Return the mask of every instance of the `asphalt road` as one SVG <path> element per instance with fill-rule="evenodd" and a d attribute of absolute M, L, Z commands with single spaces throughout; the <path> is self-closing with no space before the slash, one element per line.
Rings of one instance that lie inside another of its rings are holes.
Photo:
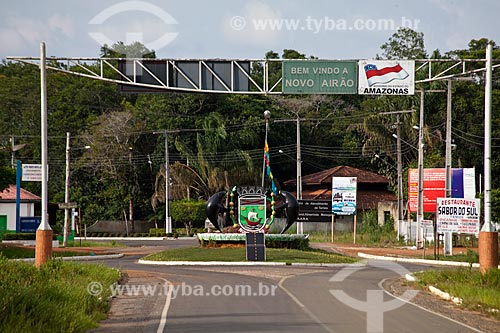
<path fill-rule="evenodd" d="M 128 256 L 124 258 L 104 261 L 108 265 L 129 271 L 130 278 L 127 284 L 135 287 L 136 294 L 129 292 L 115 298 L 110 316 L 96 332 L 284 332 L 339 332 L 343 333 L 366 332 L 400 332 L 410 333 L 433 332 L 448 333 L 478 332 L 466 326 L 399 300 L 383 292 L 379 284 L 385 279 L 401 275 L 409 271 L 426 269 L 421 266 L 409 265 L 403 266 L 391 263 L 372 261 L 365 266 L 331 267 L 326 268 L 306 267 L 212 267 L 192 267 L 148 266 L 135 264 L 138 256 Z"/>

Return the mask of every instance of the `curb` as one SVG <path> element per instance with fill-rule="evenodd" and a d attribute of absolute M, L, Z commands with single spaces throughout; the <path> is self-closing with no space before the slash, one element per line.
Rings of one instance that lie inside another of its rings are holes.
<path fill-rule="evenodd" d="M 129 240 L 151 241 L 171 240 L 186 239 L 197 239 L 194 237 L 182 237 L 178 238 L 170 237 L 85 237 L 75 237 L 74 240 L 81 240 L 83 241 L 88 240 L 93 241 L 122 240 L 131 241 Z"/>
<path fill-rule="evenodd" d="M 427 288 L 431 293 L 444 300 L 453 302 L 453 303 L 457 305 L 461 305 L 463 303 L 463 299 L 458 297 L 451 296 L 450 294 L 439 289 L 431 285 L 430 284 Z M 412 282 L 416 282 L 417 278 L 411 273 L 409 274 L 405 274 L 405 279 L 408 281 Z"/>
<path fill-rule="evenodd" d="M 441 266 L 446 266 L 469 267 L 478 268 L 480 267 L 479 263 L 473 263 L 450 261 L 444 261 L 424 259 L 412 258 L 404 258 L 390 257 L 380 256 L 362 253 L 363 252 L 358 252 L 358 257 L 369 259 L 390 261 L 399 262 L 412 263 L 432 265 Z M 499 267 L 500 269 L 500 264 Z"/>
<path fill-rule="evenodd" d="M 429 291 L 433 294 L 445 300 L 450 301 L 451 301 L 457 305 L 461 305 L 463 301 L 461 298 L 456 297 L 452 296 L 448 293 L 441 290 L 431 285 L 429 285 L 428 288 Z"/>
<path fill-rule="evenodd" d="M 66 261 L 91 261 L 96 260 L 111 259 L 115 259 L 120 258 L 124 256 L 124 254 L 112 254 L 108 255 L 93 255 L 83 256 L 61 257 L 55 257 L 51 259 L 54 259 Z M 20 259 L 9 259 L 13 261 L 28 262 L 30 263 L 35 261 L 35 258 L 24 258 Z"/>
<path fill-rule="evenodd" d="M 297 263 L 275 262 L 237 262 L 215 261 L 159 261 L 145 260 L 139 259 L 138 264 L 148 265 L 165 266 L 284 266 L 307 267 L 335 267 L 358 266 L 364 264 L 355 263 L 351 264 L 345 263 L 333 264 L 323 263 Z"/>

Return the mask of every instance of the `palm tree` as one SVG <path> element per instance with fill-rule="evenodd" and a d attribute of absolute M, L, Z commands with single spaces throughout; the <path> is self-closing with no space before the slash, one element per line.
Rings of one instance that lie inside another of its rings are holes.
<path fill-rule="evenodd" d="M 178 199 L 189 197 L 194 197 L 206 200 L 215 193 L 236 184 L 257 183 L 258 173 L 253 166 L 253 160 L 250 152 L 239 150 L 220 152 L 227 134 L 222 116 L 217 113 L 212 113 L 203 121 L 203 131 L 196 136 L 196 150 L 192 150 L 186 143 L 179 140 L 176 141 L 176 147 L 186 159 L 186 163 L 177 162 L 170 166 L 171 198 Z M 152 198 L 153 209 L 160 202 L 165 202 L 165 169 L 163 166 L 157 174 L 155 185 L 155 192 Z"/>

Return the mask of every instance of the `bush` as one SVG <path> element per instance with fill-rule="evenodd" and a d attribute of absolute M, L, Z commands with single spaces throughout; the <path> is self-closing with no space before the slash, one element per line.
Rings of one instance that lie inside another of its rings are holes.
<path fill-rule="evenodd" d="M 394 222 L 391 217 L 384 225 L 378 225 L 378 218 L 377 211 L 372 210 L 364 212 L 363 217 L 363 222 L 359 230 L 360 238 L 364 240 L 368 243 L 375 243 L 386 242 L 389 240 L 396 239 L 396 234 L 394 230 Z"/>
<path fill-rule="evenodd" d="M 36 238 L 36 234 L 34 233 L 17 233 L 13 234 L 5 234 L 4 236 L 4 240 L 35 240 Z"/>
<path fill-rule="evenodd" d="M 186 234 L 188 235 L 192 234 L 192 228 L 194 227 L 203 228 L 206 217 L 205 209 L 206 205 L 205 201 L 197 200 L 199 201 L 191 200 L 179 200 L 171 202 L 171 211 L 172 219 L 177 222 L 184 223 L 186 230 Z"/>
<path fill-rule="evenodd" d="M 288 249 L 307 250 L 310 248 L 309 245 L 309 239 L 305 238 L 294 238 L 289 241 L 287 240 L 280 240 L 266 239 L 266 247 L 273 248 L 284 248 Z"/>
<path fill-rule="evenodd" d="M 6 233 L 8 234 L 4 234 L 4 240 L 36 240 L 36 233 Z M 53 236 L 53 240 L 57 240 L 57 236 L 54 232 Z"/>
<path fill-rule="evenodd" d="M 150 228 L 149 231 L 149 235 L 155 237 L 162 237 L 166 235 L 165 229 L 163 228 Z"/>

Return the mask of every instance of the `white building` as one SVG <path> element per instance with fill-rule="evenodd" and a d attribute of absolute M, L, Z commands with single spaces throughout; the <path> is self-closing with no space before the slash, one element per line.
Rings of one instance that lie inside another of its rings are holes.
<path fill-rule="evenodd" d="M 0 232 L 9 231 L 16 232 L 16 185 L 11 185 L 0 193 Z M 21 188 L 20 195 L 20 217 L 31 217 L 35 216 L 35 204 L 41 203 L 41 198 L 34 194 Z"/>

